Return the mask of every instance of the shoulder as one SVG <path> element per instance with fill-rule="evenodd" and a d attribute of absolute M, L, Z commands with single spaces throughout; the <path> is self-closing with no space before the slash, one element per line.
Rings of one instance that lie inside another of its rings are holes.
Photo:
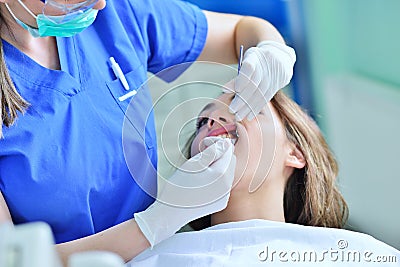
<path fill-rule="evenodd" d="M 107 4 L 105 8 L 99 12 L 95 23 L 98 27 L 103 28 L 106 26 L 113 27 L 122 27 L 129 31 L 138 28 L 144 33 L 157 28 L 179 27 L 184 28 L 191 24 L 206 21 L 204 13 L 196 6 L 188 2 L 180 0 L 119 0 L 117 1 L 107 1 Z"/>
<path fill-rule="evenodd" d="M 188 2 L 181 0 L 167 0 L 169 1 L 161 0 L 119 0 L 117 1 L 107 1 L 106 7 L 98 13 L 100 14 L 101 12 L 106 13 L 113 13 L 123 19 L 127 14 L 135 14 L 139 16 L 141 15 L 155 13 L 164 14 L 172 19 L 177 15 L 181 15 L 179 14 L 171 13 L 171 11 L 182 10 L 186 11 L 190 11 L 195 10 L 195 11 L 200 10 L 198 7 Z M 154 19 L 158 19 L 155 16 Z"/>

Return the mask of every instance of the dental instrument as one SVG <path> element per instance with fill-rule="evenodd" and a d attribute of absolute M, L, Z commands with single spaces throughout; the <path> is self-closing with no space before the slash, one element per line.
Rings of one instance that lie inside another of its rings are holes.
<path fill-rule="evenodd" d="M 238 72 L 237 74 L 239 75 L 243 60 L 243 52 L 244 46 L 242 45 L 241 44 L 239 53 L 238 68 Z"/>
<path fill-rule="evenodd" d="M 244 46 L 242 45 L 241 44 L 239 53 L 238 68 L 237 74 L 239 77 L 239 75 L 243 60 L 243 54 Z M 231 141 L 234 146 L 237 142 L 239 138 L 239 136 L 237 128 L 237 126 L 234 132 L 232 132 L 228 133 L 237 138 L 231 139 Z M 236 125 L 238 122 L 235 116 L 235 118 L 234 120 Z"/>

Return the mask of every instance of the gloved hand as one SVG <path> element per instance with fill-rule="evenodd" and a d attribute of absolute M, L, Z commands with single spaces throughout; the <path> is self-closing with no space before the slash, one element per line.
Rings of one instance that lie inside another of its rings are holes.
<path fill-rule="evenodd" d="M 240 72 L 235 81 L 234 88 L 236 95 L 230 106 L 230 111 L 235 114 L 236 119 L 240 121 L 247 117 L 250 120 L 256 116 L 271 98 L 275 95 L 277 91 L 287 85 L 291 80 L 293 73 L 293 69 L 296 59 L 295 51 L 290 47 L 280 43 L 272 41 L 262 41 L 255 47 L 250 48 L 245 52 L 242 65 Z"/>
<path fill-rule="evenodd" d="M 175 233 L 184 225 L 196 219 L 224 209 L 227 205 L 234 176 L 236 162 L 236 158 L 233 152 L 233 146 L 230 139 L 214 138 L 204 138 L 204 142 L 207 148 L 202 152 L 185 162 L 173 175 L 173 176 L 162 184 L 158 194 L 157 199 L 151 206 L 144 211 L 134 214 L 134 217 L 141 230 L 150 243 L 152 247 Z"/>

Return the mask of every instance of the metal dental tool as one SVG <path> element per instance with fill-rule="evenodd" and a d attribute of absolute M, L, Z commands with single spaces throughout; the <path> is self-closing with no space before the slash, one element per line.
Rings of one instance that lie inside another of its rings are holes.
<path fill-rule="evenodd" d="M 240 47 L 239 55 L 238 68 L 238 72 L 237 74 L 239 75 L 242 64 L 243 58 L 243 51 L 244 47 L 242 44 Z"/>
<path fill-rule="evenodd" d="M 242 45 L 241 44 L 239 53 L 238 68 L 237 75 L 239 75 L 243 60 L 243 54 L 244 46 Z M 233 139 L 231 139 L 233 144 L 235 145 L 236 144 L 238 139 L 239 139 L 239 135 L 237 129 L 237 127 L 235 133 L 231 133 L 231 134 L 237 137 Z M 237 121 L 235 117 L 235 124 L 239 123 Z"/>

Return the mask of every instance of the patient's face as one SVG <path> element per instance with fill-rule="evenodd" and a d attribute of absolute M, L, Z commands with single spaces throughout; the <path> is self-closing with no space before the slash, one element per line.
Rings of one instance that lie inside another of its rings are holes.
<path fill-rule="evenodd" d="M 233 114 L 229 113 L 229 106 L 234 96 L 233 94 L 223 94 L 205 107 L 199 115 L 197 122 L 197 129 L 196 136 L 191 147 L 191 157 L 205 149 L 202 141 L 205 137 L 212 136 L 219 136 L 231 138 L 236 142 L 234 152 L 236 156 L 237 162 L 235 173 L 236 182 L 240 181 L 236 186 L 249 188 L 251 182 L 250 188 L 256 189 L 264 180 L 274 165 L 279 165 L 275 167 L 283 167 L 283 155 L 279 155 L 282 149 L 275 149 L 283 146 L 286 140 L 281 123 L 274 109 L 270 103 L 250 122 L 246 119 L 240 122 L 236 122 Z M 235 134 L 236 130 L 238 134 L 237 141 Z"/>

